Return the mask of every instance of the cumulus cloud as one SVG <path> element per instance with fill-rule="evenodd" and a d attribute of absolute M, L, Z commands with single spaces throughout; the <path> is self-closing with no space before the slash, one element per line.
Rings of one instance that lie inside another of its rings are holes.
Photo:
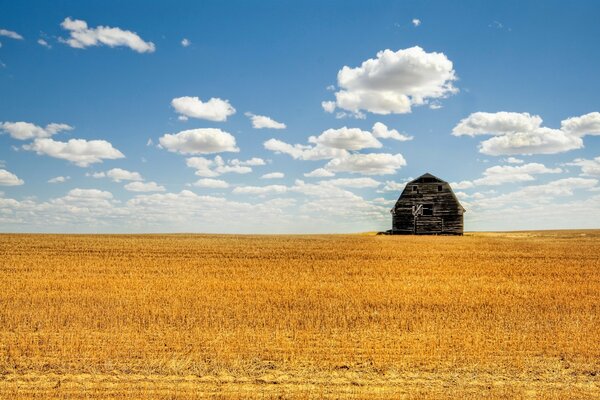
<path fill-rule="evenodd" d="M 276 153 L 281 153 L 290 155 L 292 158 L 302 160 L 320 160 L 329 159 L 347 154 L 345 150 L 327 147 L 319 144 L 315 146 L 296 144 L 289 144 L 280 140 L 272 138 L 264 142 L 264 147 L 267 149 Z"/>
<path fill-rule="evenodd" d="M 460 121 L 451 133 L 455 136 L 463 136 L 492 135 L 493 137 L 480 143 L 479 151 L 484 154 L 497 156 L 502 155 L 531 154 L 553 154 L 581 148 L 583 144 L 582 138 L 572 132 L 561 129 L 553 129 L 541 126 L 542 120 L 540 116 L 533 116 L 527 113 L 500 112 L 494 113 L 477 112 Z M 575 126 L 577 122 L 573 122 L 566 125 Z"/>
<path fill-rule="evenodd" d="M 0 185 L 5 186 L 15 186 L 24 185 L 24 180 L 20 179 L 14 174 L 4 169 L 0 169 Z"/>
<path fill-rule="evenodd" d="M 331 159 L 325 166 L 325 169 L 334 172 L 341 172 L 358 173 L 366 175 L 379 175 L 394 174 L 397 170 L 406 165 L 406 161 L 402 154 L 374 153 L 368 154 L 348 154 L 343 157 Z"/>
<path fill-rule="evenodd" d="M 69 131 L 74 128 L 64 123 L 50 123 L 44 128 L 28 122 L 21 122 L 4 122 L 0 123 L 0 130 L 9 134 L 12 138 L 20 140 L 27 140 L 35 138 L 47 138 L 62 131 Z"/>
<path fill-rule="evenodd" d="M 98 174 L 98 175 L 94 174 L 93 177 L 102 177 L 106 176 L 110 178 L 115 182 L 128 181 L 142 181 L 143 179 L 139 173 L 126 170 L 119 168 L 113 168 L 105 173 Z"/>
<path fill-rule="evenodd" d="M 528 205 L 551 204 L 554 198 L 572 196 L 574 195 L 575 190 L 589 190 L 597 187 L 598 180 L 590 178 L 580 178 L 573 177 L 560 179 L 544 184 L 527 186 L 518 190 L 493 197 L 485 197 L 472 204 L 474 208 L 495 208 L 513 204 L 523 207 Z"/>
<path fill-rule="evenodd" d="M 229 184 L 225 181 L 223 180 L 207 178 L 202 178 L 204 179 L 200 179 L 193 184 L 193 186 L 200 187 L 209 188 L 213 188 L 217 189 L 222 188 L 228 188 Z"/>
<path fill-rule="evenodd" d="M 587 159 L 579 158 L 570 163 L 567 163 L 567 165 L 577 166 L 581 167 L 582 175 L 587 176 L 591 176 L 600 177 L 600 157 L 596 157 L 593 159 Z"/>
<path fill-rule="evenodd" d="M 308 173 L 306 173 L 302 174 L 306 177 L 314 177 L 319 178 L 336 176 L 335 175 L 334 173 L 323 168 L 318 168 L 314 170 Z"/>
<path fill-rule="evenodd" d="M 413 139 L 413 137 L 401 133 L 394 129 L 390 129 L 384 124 L 380 122 L 376 122 L 372 128 L 372 133 L 374 137 L 384 139 L 391 139 L 399 141 L 409 141 Z"/>
<path fill-rule="evenodd" d="M 284 178 L 285 176 L 285 174 L 281 172 L 271 172 L 273 173 L 268 173 L 261 176 L 261 179 L 277 179 Z"/>
<path fill-rule="evenodd" d="M 378 187 L 381 183 L 371 178 L 340 178 L 338 179 L 334 179 L 321 181 L 321 183 L 328 184 L 341 187 L 358 188 L 371 188 Z"/>
<path fill-rule="evenodd" d="M 70 37 L 66 39 L 60 38 L 59 40 L 73 48 L 84 49 L 87 47 L 105 45 L 110 47 L 125 46 L 139 53 L 152 52 L 156 51 L 154 43 L 144 41 L 137 33 L 113 27 L 103 26 L 99 26 L 95 28 L 89 28 L 87 22 L 82 20 L 72 19 L 68 17 L 60 24 L 62 28 L 69 31 Z"/>
<path fill-rule="evenodd" d="M 473 181 L 473 186 L 481 186 L 485 185 L 490 186 L 494 186 L 509 183 L 516 183 L 536 180 L 533 175 L 540 174 L 554 174 L 563 172 L 561 168 L 549 168 L 542 164 L 538 163 L 529 163 L 524 165 L 514 166 L 507 165 L 503 166 L 494 166 L 486 169 L 483 173 L 483 177 Z M 468 184 L 464 180 L 461 185 L 459 184 L 455 186 L 459 189 L 467 188 Z"/>
<path fill-rule="evenodd" d="M 404 190 L 405 187 L 407 183 L 413 180 L 413 178 L 408 178 L 400 182 L 392 181 L 385 181 L 385 183 L 382 189 L 382 192 L 396 192 Z"/>
<path fill-rule="evenodd" d="M 420 47 L 416 46 L 411 48 L 394 51 L 388 49 L 378 52 L 376 58 L 364 61 L 359 67 L 353 68 L 345 66 L 338 72 L 337 79 L 340 90 L 335 93 L 336 102 L 328 101 L 321 104 L 327 112 L 333 112 L 336 107 L 355 113 L 365 110 L 377 114 L 399 114 L 411 112 L 411 107 L 426 104 L 432 100 L 443 98 L 459 91 L 452 84 L 457 78 L 451 61 L 442 53 L 427 53 Z"/>
<path fill-rule="evenodd" d="M 191 41 L 189 39 L 185 38 L 183 38 L 181 42 L 181 44 L 183 47 L 187 47 L 191 45 Z"/>
<path fill-rule="evenodd" d="M 183 154 L 206 154 L 224 152 L 239 152 L 239 148 L 236 147 L 236 141 L 234 136 L 227 132 L 214 128 L 201 128 L 182 131 L 176 134 L 165 134 L 159 140 L 161 146 L 172 152 L 177 152 Z"/>
<path fill-rule="evenodd" d="M 197 97 L 184 96 L 182 97 L 172 99 L 171 104 L 175 111 L 187 119 L 187 117 L 221 122 L 226 121 L 229 116 L 235 114 L 236 110 L 229 102 L 228 100 L 223 100 L 219 98 L 210 98 L 207 102 L 203 102 Z"/>
<path fill-rule="evenodd" d="M 217 156 L 212 160 L 202 157 L 191 157 L 186 159 L 187 166 L 196 169 L 195 173 L 197 176 L 208 177 L 215 177 L 227 173 L 246 174 L 252 172 L 251 166 L 258 166 L 265 165 L 265 161 L 257 157 L 244 161 L 236 159 L 225 161 L 221 156 Z"/>
<path fill-rule="evenodd" d="M 533 116 L 528 113 L 504 112 L 489 113 L 487 112 L 475 112 L 459 122 L 453 129 L 452 134 L 455 136 L 498 135 L 503 135 L 515 132 L 530 132 L 536 130 L 541 126 L 542 120 L 541 116 L 533 115 Z"/>
<path fill-rule="evenodd" d="M 338 158 L 344 157 L 348 155 L 348 151 L 355 151 L 367 148 L 380 148 L 383 144 L 376 138 L 391 139 L 402 141 L 410 140 L 413 138 L 402 134 L 396 130 L 390 129 L 385 125 L 379 122 L 374 124 L 371 132 L 362 130 L 358 128 L 349 128 L 345 126 L 337 129 L 328 129 L 324 131 L 318 136 L 311 136 L 307 139 L 310 145 L 294 144 L 290 144 L 274 138 L 264 142 L 264 147 L 269 150 L 276 152 L 290 155 L 292 158 L 302 160 L 320 160 Z"/>
<path fill-rule="evenodd" d="M 284 123 L 278 122 L 267 116 L 260 115 L 256 115 L 246 111 L 245 115 L 251 119 L 252 124 L 253 128 L 258 129 L 268 128 L 269 129 L 285 129 L 286 125 Z"/>
<path fill-rule="evenodd" d="M 513 157 L 509 157 L 503 160 L 506 162 L 512 164 L 523 164 L 524 162 L 524 160 Z"/>
<path fill-rule="evenodd" d="M 144 182 L 134 181 L 136 182 L 131 182 L 125 185 L 124 188 L 129 191 L 136 192 L 164 192 L 166 189 L 162 186 L 159 185 L 155 182 L 149 181 L 151 182 Z"/>
<path fill-rule="evenodd" d="M 417 18 L 413 19 L 412 18 L 412 22 L 413 26 L 417 27 L 421 25 L 421 20 Z"/>
<path fill-rule="evenodd" d="M 318 137 L 313 137 L 309 138 L 309 142 L 326 147 L 345 150 L 358 150 L 366 148 L 379 148 L 383 146 L 370 132 L 362 130 L 358 128 L 351 128 L 343 127 L 338 129 L 329 129 L 320 134 Z"/>
<path fill-rule="evenodd" d="M 8 37 L 9 38 L 18 40 L 22 40 L 24 39 L 23 36 L 22 36 L 16 32 L 4 29 L 0 29 L 0 36 Z"/>
<path fill-rule="evenodd" d="M 569 118 L 561 122 L 561 130 L 578 136 L 591 135 L 600 135 L 600 112 L 592 112 L 582 116 Z"/>
<path fill-rule="evenodd" d="M 68 180 L 70 180 L 70 176 L 58 176 L 48 180 L 48 183 L 64 183 Z"/>
<path fill-rule="evenodd" d="M 38 138 L 32 143 L 27 145 L 23 145 L 23 149 L 35 152 L 40 155 L 46 155 L 55 158 L 67 160 L 80 167 L 86 167 L 94 163 L 99 163 L 106 159 L 117 159 L 126 157 L 120 151 L 114 148 L 110 142 L 103 140 L 92 140 L 88 141 L 83 139 L 71 139 L 67 142 L 55 141 L 49 138 Z"/>
<path fill-rule="evenodd" d="M 285 185 L 268 185 L 266 186 L 241 186 L 234 188 L 232 192 L 235 194 L 264 195 L 271 194 L 285 193 L 288 189 Z"/>

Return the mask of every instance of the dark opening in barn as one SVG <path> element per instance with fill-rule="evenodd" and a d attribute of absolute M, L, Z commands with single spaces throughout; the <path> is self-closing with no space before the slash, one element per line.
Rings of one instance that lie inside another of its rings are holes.
<path fill-rule="evenodd" d="M 426 173 L 407 184 L 392 210 L 392 230 L 388 233 L 397 234 L 430 234 L 463 235 L 463 215 L 465 211 L 448 183 L 430 174 Z"/>

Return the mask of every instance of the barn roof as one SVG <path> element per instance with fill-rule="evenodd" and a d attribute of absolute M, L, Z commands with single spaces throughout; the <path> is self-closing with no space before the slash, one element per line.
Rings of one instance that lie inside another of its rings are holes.
<path fill-rule="evenodd" d="M 406 184 L 406 186 L 407 186 L 413 183 L 421 183 L 417 181 L 419 181 L 423 179 L 423 178 L 427 179 L 428 184 L 429 183 L 447 183 L 445 184 L 449 183 L 429 173 L 426 173 L 414 179 Z M 450 192 L 459 206 L 462 208 L 463 212 L 466 212 L 466 210 L 462 205 L 457 197 L 451 187 L 450 188 Z"/>
<path fill-rule="evenodd" d="M 447 183 L 447 182 L 429 173 L 426 173 L 412 180 L 413 181 L 408 182 L 408 184 L 413 183 L 415 183 L 423 178 L 433 179 L 438 182 L 443 183 Z"/>

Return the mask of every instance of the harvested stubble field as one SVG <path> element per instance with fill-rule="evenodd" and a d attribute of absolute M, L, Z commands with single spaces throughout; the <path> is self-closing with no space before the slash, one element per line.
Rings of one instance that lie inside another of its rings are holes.
<path fill-rule="evenodd" d="M 600 230 L 493 234 L 470 234 L 463 237 L 403 237 L 364 235 L 283 236 L 171 235 L 0 235 L 0 398 L 194 398 L 198 397 L 371 398 L 600 398 Z"/>

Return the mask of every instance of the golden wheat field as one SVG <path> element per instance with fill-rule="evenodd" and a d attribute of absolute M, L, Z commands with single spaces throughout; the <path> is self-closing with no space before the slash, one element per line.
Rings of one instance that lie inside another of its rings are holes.
<path fill-rule="evenodd" d="M 600 398 L 600 230 L 470 234 L 463 237 L 417 237 L 358 235 L 281 236 L 170 235 L 0 235 L 0 398 L 323 398 Z"/>

